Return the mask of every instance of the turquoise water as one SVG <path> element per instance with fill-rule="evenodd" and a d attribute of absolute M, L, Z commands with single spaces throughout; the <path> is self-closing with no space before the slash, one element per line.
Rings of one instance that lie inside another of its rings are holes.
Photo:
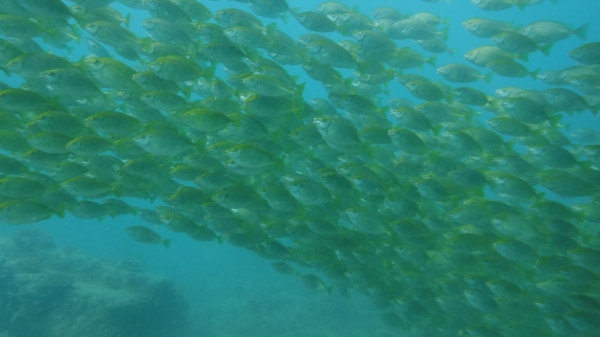
<path fill-rule="evenodd" d="M 7 237 L 23 228 L 40 229 L 50 234 L 59 247 L 72 246 L 79 247 L 83 253 L 112 261 L 133 258 L 141 263 L 145 272 L 172 279 L 190 305 L 188 329 L 180 336 L 224 336 L 434 336 L 430 334 L 404 330 L 385 323 L 381 318 L 382 310 L 374 305 L 369 294 L 373 289 L 353 290 L 346 296 L 324 274 L 299 267 L 304 272 L 312 272 L 322 277 L 326 284 L 334 286 L 332 294 L 306 288 L 300 279 L 294 276 L 278 274 L 270 265 L 272 261 L 260 258 L 252 252 L 226 243 L 193 241 L 183 234 L 172 232 L 162 227 L 154 228 L 159 235 L 173 240 L 170 249 L 157 245 L 145 245 L 133 241 L 123 229 L 127 226 L 145 224 L 135 216 L 105 217 L 102 221 L 77 219 L 68 214 L 64 219 L 55 218 L 22 226 L 0 225 L 0 236 Z M 436 67 L 425 64 L 422 69 L 412 69 L 404 72 L 423 75 L 434 81 L 440 81 L 453 86 L 460 86 L 444 81 L 436 72 L 436 68 L 453 62 L 468 64 L 461 56 L 475 47 L 491 43 L 487 40 L 470 35 L 461 25 L 463 21 L 475 17 L 494 19 L 512 23 L 515 27 L 524 26 L 536 20 L 556 20 L 576 27 L 590 21 L 591 25 L 585 41 L 573 36 L 554 45 L 548 57 L 539 52 L 532 53 L 526 65 L 531 70 L 539 68 L 543 71 L 558 70 L 577 64 L 567 56 L 569 52 L 585 43 L 600 41 L 600 27 L 597 23 L 600 3 L 593 0 L 568 1 L 560 0 L 555 4 L 549 1 L 520 10 L 516 8 L 495 12 L 482 11 L 466 1 L 427 3 L 418 0 L 390 1 L 343 1 L 347 6 L 369 16 L 372 10 L 381 6 L 396 8 L 403 13 L 429 12 L 449 20 L 449 37 L 446 43 L 449 48 L 457 48 L 454 57 L 444 53 L 438 55 Z M 543 90 L 551 87 L 542 82 L 528 78 L 514 79 L 494 75 L 489 85 L 480 81 L 470 85 L 492 96 L 495 89 L 507 86 L 516 86 L 532 90 Z M 285 66 L 290 75 L 300 75 L 300 82 L 307 82 L 303 96 L 305 100 L 316 97 L 327 98 L 327 93 L 298 66 Z M 561 125 L 571 124 L 568 133 L 584 127 L 598 131 L 599 121 L 588 111 L 562 118 Z M 277 27 L 293 38 L 309 33 L 289 15 L 284 15 L 285 20 L 261 19 L 263 23 L 277 22 Z M 110 5 L 124 14 L 132 13 L 131 31 L 141 37 L 148 36 L 139 23 L 149 15 L 143 11 L 130 9 L 118 3 Z M 399 97 L 422 103 L 393 79 L 389 85 L 389 96 L 380 96 L 381 103 L 392 97 Z M 47 50 L 75 62 L 88 53 L 83 47 L 70 43 L 74 50 L 70 55 L 64 50 L 53 50 L 41 43 Z M 205 1 L 205 5 L 212 11 L 233 7 L 248 10 L 246 4 L 229 1 Z M 288 0 L 289 6 L 304 11 L 314 10 L 321 2 Z M 563 199 L 548 192 L 548 196 L 569 205 L 586 202 L 590 198 L 575 198 Z M 0 81 L 16 87 L 23 81 L 16 75 L 8 77 L 0 72 Z M 152 208 L 149 203 L 131 198 L 123 198 L 133 206 Z M 410 40 L 396 42 L 401 46 L 407 46 L 429 56 Z M 337 41 L 351 38 L 335 33 L 323 34 Z M 466 322 L 470 325 L 486 325 L 490 322 Z M 138 70 L 145 69 L 138 64 L 127 62 Z M 545 331 L 544 336 L 561 336 Z M 351 76 L 351 71 L 343 70 L 345 77 Z M 590 231 L 598 235 L 597 225 Z M 488 112 L 482 112 L 482 118 L 490 116 Z M 455 330 L 456 336 L 467 332 Z"/>

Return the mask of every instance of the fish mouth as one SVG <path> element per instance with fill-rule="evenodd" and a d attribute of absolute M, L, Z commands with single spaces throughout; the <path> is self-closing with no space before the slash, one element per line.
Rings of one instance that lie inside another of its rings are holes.
<path fill-rule="evenodd" d="M 150 137 L 146 137 L 148 136 L 144 137 L 134 138 L 133 141 L 136 145 L 143 147 L 148 145 L 150 140 Z"/>
<path fill-rule="evenodd" d="M 147 29 L 153 29 L 155 25 L 153 22 L 149 21 L 144 21 L 141 23 L 142 27 L 143 27 Z"/>
<path fill-rule="evenodd" d="M 570 57 L 575 59 L 579 59 L 581 58 L 581 54 L 578 50 L 574 50 L 572 51 L 568 54 L 569 56 Z"/>
<path fill-rule="evenodd" d="M 93 34 L 97 32 L 99 27 L 97 25 L 93 24 L 89 24 L 84 26 L 84 29 L 91 34 Z"/>

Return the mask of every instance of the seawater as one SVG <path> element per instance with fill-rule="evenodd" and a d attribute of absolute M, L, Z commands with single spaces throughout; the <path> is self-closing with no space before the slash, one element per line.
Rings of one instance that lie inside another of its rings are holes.
<path fill-rule="evenodd" d="M 33 224 L 21 226 L 0 225 L 0 236 L 9 236 L 22 228 L 40 229 L 51 234 L 58 246 L 77 246 L 87 254 L 116 261 L 133 257 L 143 264 L 145 272 L 163 276 L 174 281 L 190 304 L 190 330 L 186 337 L 272 336 L 289 337 L 411 336 L 384 324 L 380 318 L 381 311 L 371 304 L 368 298 L 357 292 L 346 298 L 334 289 L 332 295 L 307 289 L 297 277 L 278 274 L 271 268 L 270 263 L 241 248 L 215 242 L 199 243 L 182 234 L 174 233 L 162 228 L 154 228 L 162 237 L 174 239 L 169 250 L 161 246 L 135 243 L 125 232 L 124 227 L 144 224 L 134 216 L 122 216 L 115 219 L 83 220 L 67 215 L 64 219 L 54 218 Z M 577 64 L 567 56 L 571 50 L 583 44 L 600 40 L 600 25 L 598 21 L 600 2 L 593 0 L 559 0 L 556 4 L 546 0 L 541 5 L 494 12 L 483 11 L 465 0 L 454 0 L 450 2 L 427 3 L 417 0 L 390 1 L 376 0 L 365 1 L 345 0 L 344 4 L 368 16 L 375 7 L 388 6 L 405 13 L 429 12 L 449 20 L 448 48 L 456 48 L 456 55 L 438 54 L 437 67 L 454 62 L 468 64 L 461 55 L 478 46 L 491 45 L 491 41 L 470 35 L 460 24 L 467 19 L 478 17 L 508 22 L 517 27 L 524 26 L 538 20 L 554 20 L 568 24 L 574 28 L 588 22 L 592 24 L 585 41 L 573 36 L 554 45 L 548 57 L 539 52 L 532 53 L 526 65 L 529 70 L 559 70 Z M 479 82 L 471 85 L 491 95 L 498 87 L 517 86 L 532 90 L 543 90 L 551 87 L 542 82 L 528 78 L 514 79 L 494 75 L 490 84 Z M 315 97 L 327 98 L 326 92 L 305 75 L 300 66 L 286 66 L 290 75 L 300 75 L 299 83 L 307 82 L 303 97 L 307 99 Z M 587 110 L 572 116 L 565 116 L 560 124 L 571 124 L 570 131 L 583 127 L 598 129 L 600 122 Z M 116 2 L 110 6 L 125 14 L 132 13 L 131 31 L 141 37 L 148 36 L 139 23 L 149 15 L 144 11 L 130 9 Z M 260 18 L 265 24 L 276 21 L 277 27 L 293 38 L 309 33 L 288 14 L 285 21 Z M 55 50 L 36 39 L 47 50 L 75 62 L 88 53 L 81 44 L 69 55 L 63 50 Z M 250 11 L 245 4 L 230 1 L 203 1 L 212 12 L 232 7 Z M 314 11 L 320 0 L 288 0 L 290 8 L 297 8 L 301 11 Z M 389 86 L 389 97 L 401 97 L 418 102 L 393 79 Z M 435 68 L 425 64 L 422 69 L 413 69 L 404 72 L 422 74 L 434 81 L 444 80 L 435 72 Z M 7 77 L 0 72 L 0 80 L 15 87 L 23 82 L 18 76 Z M 148 203 L 126 198 L 132 206 L 151 208 Z M 399 41 L 398 46 L 408 46 L 420 52 L 419 46 L 409 41 Z M 353 39 L 336 33 L 324 34 L 334 40 Z M 571 204 L 582 200 L 574 198 L 560 201 Z M 349 71 L 341 71 L 347 78 Z M 138 65 L 136 70 L 144 70 Z M 469 322 L 475 325 L 482 322 Z M 65 1 L 70 6 L 75 4 Z"/>

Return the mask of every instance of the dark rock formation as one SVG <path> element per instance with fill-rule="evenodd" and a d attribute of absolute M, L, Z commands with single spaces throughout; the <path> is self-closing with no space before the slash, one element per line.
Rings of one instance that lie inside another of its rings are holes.
<path fill-rule="evenodd" d="M 188 305 L 171 281 L 142 273 L 140 265 L 132 260 L 116 262 L 83 255 L 79 249 L 72 247 L 57 248 L 48 234 L 38 230 L 24 230 L 9 238 L 0 239 L 0 337 L 147 337 L 178 336 L 186 329 Z"/>

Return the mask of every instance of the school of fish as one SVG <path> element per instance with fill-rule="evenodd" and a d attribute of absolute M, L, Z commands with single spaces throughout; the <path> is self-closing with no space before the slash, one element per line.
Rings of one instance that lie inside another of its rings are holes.
<path fill-rule="evenodd" d="M 16 88 L 0 82 L 0 222 L 11 225 L 29 224 L 67 213 L 84 220 L 133 214 L 148 224 L 124 229 L 136 242 L 171 245 L 149 227 L 160 225 L 199 241 L 223 240 L 272 260 L 276 271 L 297 276 L 310 288 L 346 293 L 357 290 L 372 297 L 386 323 L 413 336 L 529 337 L 534 336 L 600 336 L 600 135 L 597 129 L 580 129 L 572 133 L 560 122 L 563 115 L 596 114 L 600 105 L 600 41 L 586 41 L 589 22 L 575 28 L 556 21 L 537 21 L 523 27 L 485 18 L 486 12 L 553 3 L 541 0 L 470 0 L 482 14 L 461 24 L 482 43 L 438 69 L 434 79 L 419 75 L 420 67 L 436 66 L 436 54 L 456 52 L 447 43 L 447 20 L 427 12 L 406 13 L 384 6 L 365 14 L 338 2 L 326 2 L 311 10 L 291 9 L 284 0 L 235 0 L 248 5 L 248 11 L 229 7 L 213 12 L 197 0 L 117 0 L 133 12 L 149 17 L 140 23 L 147 36 L 140 36 L 128 29 L 131 17 L 109 7 L 115 0 L 73 0 L 74 5 L 58 0 L 0 0 L 0 70 L 23 83 Z M 540 72 L 527 62 L 529 53 L 549 54 L 552 46 L 566 39 L 581 39 L 581 46 L 569 52 L 572 64 L 564 69 Z M 506 86 L 489 93 L 478 89 L 478 83 L 489 82 L 491 76 L 509 78 L 532 77 L 553 86 L 542 91 Z M 281 18 L 295 19 L 307 31 L 295 40 L 279 29 L 287 24 Z M 89 50 L 79 62 L 48 52 L 49 48 L 69 53 L 78 43 Z M 153 202 L 154 209 L 134 208 L 121 198 L 136 198 Z M 322 85 L 328 98 L 306 97 L 304 87 Z M 400 81 L 402 91 L 386 98 L 389 82 Z M 288 69 L 303 71 L 311 80 L 302 84 Z"/>

